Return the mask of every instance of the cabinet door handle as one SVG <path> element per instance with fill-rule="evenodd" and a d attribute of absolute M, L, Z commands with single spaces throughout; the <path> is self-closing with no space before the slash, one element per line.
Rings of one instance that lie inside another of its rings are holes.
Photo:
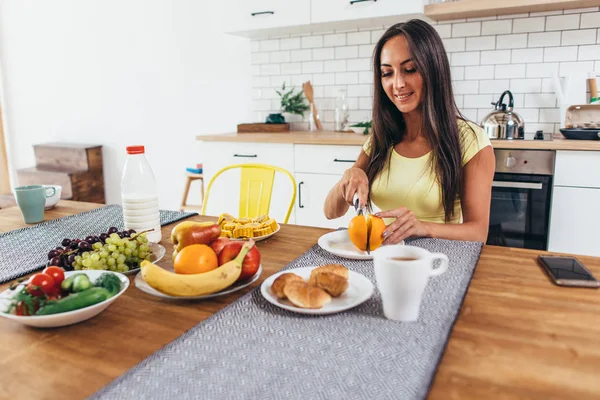
<path fill-rule="evenodd" d="M 332 161 L 336 162 L 349 163 L 353 163 L 357 161 L 355 160 L 339 159 L 336 158 Z"/>
<path fill-rule="evenodd" d="M 375 2 L 378 0 L 351 0 L 350 3 L 350 5 L 353 5 L 354 3 L 358 3 L 371 1 Z"/>
<path fill-rule="evenodd" d="M 236 157 L 249 158 L 255 158 L 258 156 L 255 154 L 251 155 L 239 154 L 235 154 L 232 156 Z"/>
<path fill-rule="evenodd" d="M 301 188 L 304 183 L 302 180 L 298 185 L 298 204 L 299 208 L 304 208 L 304 205 L 302 205 L 302 195 Z"/>
<path fill-rule="evenodd" d="M 267 14 L 274 15 L 274 11 L 264 11 L 260 12 L 255 12 L 251 13 L 251 17 L 252 16 Z M 365 0 L 358 0 L 361 1 L 367 1 Z"/>

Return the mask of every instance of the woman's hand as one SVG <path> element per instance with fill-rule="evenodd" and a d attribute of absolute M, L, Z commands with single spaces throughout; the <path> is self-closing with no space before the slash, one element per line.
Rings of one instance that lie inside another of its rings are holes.
<path fill-rule="evenodd" d="M 354 167 L 345 171 L 341 180 L 340 179 L 339 187 L 343 198 L 348 204 L 353 205 L 353 198 L 355 193 L 358 193 L 359 203 L 359 207 L 362 208 L 366 206 L 369 189 L 368 179 L 365 171 L 360 168 Z"/>
<path fill-rule="evenodd" d="M 383 234 L 384 240 L 383 245 L 396 244 L 407 238 L 412 236 L 417 237 L 426 237 L 430 236 L 427 225 L 416 218 L 413 212 L 404 207 L 377 213 L 376 216 L 384 218 L 396 218 L 396 220 L 388 225 Z"/>

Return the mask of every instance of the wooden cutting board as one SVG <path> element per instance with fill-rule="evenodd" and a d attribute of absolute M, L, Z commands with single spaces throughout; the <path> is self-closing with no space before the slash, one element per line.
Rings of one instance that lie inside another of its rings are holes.
<path fill-rule="evenodd" d="M 246 123 L 244 124 L 238 124 L 237 129 L 237 133 L 289 133 L 290 129 L 290 123 L 278 124 L 256 123 Z"/>

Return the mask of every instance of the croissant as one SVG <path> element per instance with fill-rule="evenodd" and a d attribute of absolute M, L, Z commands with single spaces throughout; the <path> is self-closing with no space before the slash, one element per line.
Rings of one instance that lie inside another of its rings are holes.
<path fill-rule="evenodd" d="M 294 281 L 289 283 L 284 286 L 284 293 L 290 302 L 297 307 L 306 308 L 311 308 L 313 309 L 320 308 L 331 301 L 331 296 L 326 292 L 318 287 L 312 286 L 304 282 L 298 282 Z"/>
<path fill-rule="evenodd" d="M 284 288 L 288 283 L 296 281 L 297 282 L 304 282 L 304 280 L 299 276 L 295 274 L 291 273 L 284 273 L 277 277 L 272 284 L 271 288 L 277 297 L 281 299 L 285 299 L 287 297 L 284 293 Z"/>
<path fill-rule="evenodd" d="M 313 273 L 317 273 L 325 271 L 328 272 L 334 273 L 339 275 L 346 279 L 348 279 L 349 274 L 348 269 L 344 266 L 340 264 L 327 264 L 316 268 L 311 271 L 311 277 Z"/>
<path fill-rule="evenodd" d="M 337 297 L 344 293 L 348 287 L 348 279 L 334 273 L 326 271 L 322 271 L 315 273 L 311 273 L 309 284 L 320 288 L 324 290 L 334 297 Z"/>

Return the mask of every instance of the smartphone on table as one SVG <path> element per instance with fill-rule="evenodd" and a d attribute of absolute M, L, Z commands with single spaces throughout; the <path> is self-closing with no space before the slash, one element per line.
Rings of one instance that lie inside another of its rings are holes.
<path fill-rule="evenodd" d="M 573 257 L 555 256 L 544 256 L 540 255 L 538 258 L 539 263 L 556 285 L 564 286 L 579 287 L 596 288 L 600 287 L 600 282 L 596 280 L 592 274 L 580 261 Z"/>

